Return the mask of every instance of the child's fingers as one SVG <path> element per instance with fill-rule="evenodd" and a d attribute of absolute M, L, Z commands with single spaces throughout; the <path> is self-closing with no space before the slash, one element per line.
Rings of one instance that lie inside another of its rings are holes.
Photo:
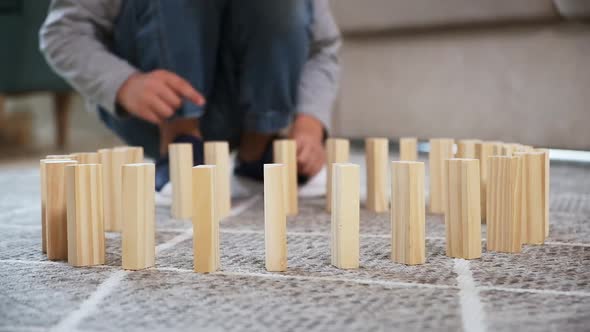
<path fill-rule="evenodd" d="M 205 102 L 205 98 L 195 89 L 191 85 L 191 84 L 179 76 L 173 73 L 169 72 L 165 72 L 163 76 L 167 85 L 171 87 L 177 94 L 186 98 L 191 101 L 197 105 L 202 106 Z"/>

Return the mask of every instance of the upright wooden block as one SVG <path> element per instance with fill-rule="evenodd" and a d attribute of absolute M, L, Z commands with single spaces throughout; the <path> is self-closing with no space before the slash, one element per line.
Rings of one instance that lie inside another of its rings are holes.
<path fill-rule="evenodd" d="M 430 139 L 429 165 L 430 183 L 429 208 L 431 213 L 439 214 L 443 214 L 446 203 L 446 191 L 444 187 L 446 181 L 445 178 L 446 173 L 444 169 L 444 160 L 453 158 L 453 149 L 454 141 L 453 139 L 439 138 L 439 139 Z"/>
<path fill-rule="evenodd" d="M 387 175 L 388 153 L 388 139 L 384 138 L 367 138 L 365 141 L 365 151 L 367 179 L 367 192 L 366 205 L 367 209 L 378 213 L 388 211 L 388 180 Z"/>
<path fill-rule="evenodd" d="M 395 262 L 410 265 L 423 264 L 425 261 L 425 212 L 424 181 L 425 171 L 423 162 L 399 161 L 394 161 L 391 165 L 392 191 L 390 217 L 392 234 L 391 243 L 391 259 Z"/>
<path fill-rule="evenodd" d="M 522 152 L 528 150 L 528 147 L 518 143 L 503 143 L 502 146 L 501 155 L 507 156 L 511 156 L 516 152 Z"/>
<path fill-rule="evenodd" d="M 287 267 L 287 249 L 286 226 L 286 216 L 284 190 L 285 174 L 287 166 L 283 164 L 264 164 L 264 209 L 265 231 L 265 260 L 266 270 L 275 272 L 286 271 Z"/>
<path fill-rule="evenodd" d="M 326 211 L 329 212 L 331 211 L 331 205 L 332 201 L 331 197 L 332 183 L 332 164 L 337 163 L 344 163 L 348 162 L 349 158 L 349 154 L 350 146 L 349 140 L 345 139 L 329 138 L 326 143 L 326 151 L 327 161 L 326 166 L 327 170 L 326 193 Z"/>
<path fill-rule="evenodd" d="M 170 167 L 170 177 L 173 191 L 172 200 L 172 215 L 174 218 L 187 219 L 192 217 L 193 208 L 192 207 L 192 176 L 191 169 L 193 166 L 193 146 L 189 143 L 175 143 L 169 145 Z"/>
<path fill-rule="evenodd" d="M 143 147 L 137 146 L 132 146 L 128 147 L 128 154 L 130 162 L 131 163 L 143 163 L 144 161 L 144 152 Z"/>
<path fill-rule="evenodd" d="M 218 170 L 216 165 L 200 165 L 192 168 L 193 188 L 193 219 L 194 238 L 193 242 L 194 258 L 194 271 L 201 273 L 209 273 L 218 270 L 220 266 L 219 241 L 219 219 L 216 214 L 217 206 L 216 201 L 217 197 L 216 192 L 218 186 L 216 182 L 218 177 L 215 174 Z"/>
<path fill-rule="evenodd" d="M 288 216 L 298 215 L 298 194 L 297 171 L 296 148 L 296 141 L 289 139 L 283 139 L 281 140 L 275 140 L 273 144 L 274 162 L 277 163 L 281 163 L 286 165 L 286 169 L 285 173 L 286 179 L 284 185 L 286 203 L 285 208 Z"/>
<path fill-rule="evenodd" d="M 482 142 L 480 141 L 482 140 L 473 139 L 470 139 L 466 140 L 459 140 L 457 144 L 457 152 L 456 157 L 459 158 L 468 158 L 472 159 L 476 158 L 476 154 L 477 144 Z"/>
<path fill-rule="evenodd" d="M 99 154 L 95 152 L 85 152 L 81 153 L 75 153 L 71 154 L 71 158 L 75 160 L 80 164 L 98 164 L 100 163 Z"/>
<path fill-rule="evenodd" d="M 400 159 L 402 161 L 418 161 L 418 153 L 417 146 L 418 142 L 417 138 L 411 137 L 405 137 L 399 139 Z"/>
<path fill-rule="evenodd" d="M 100 162 L 103 166 L 103 189 L 104 197 L 103 201 L 104 207 L 104 225 L 105 231 L 117 232 L 121 232 L 123 227 L 122 214 L 122 166 L 127 162 L 127 156 L 125 150 L 116 149 L 102 149 L 98 150 L 99 158 Z"/>
<path fill-rule="evenodd" d="M 344 163 L 336 163 L 332 165 L 332 201 L 331 224 L 331 264 L 340 269 L 355 269 L 359 267 L 359 239 L 360 197 L 359 166 L 354 164 Z"/>
<path fill-rule="evenodd" d="M 73 160 L 58 160 L 48 160 L 44 161 L 44 168 L 45 196 L 45 223 L 47 256 L 49 260 L 67 260 L 68 256 L 67 215 L 65 166 L 78 163 Z"/>
<path fill-rule="evenodd" d="M 520 204 L 521 192 L 522 161 L 521 157 L 515 156 L 493 156 L 489 158 L 489 178 L 487 188 L 487 248 L 490 251 L 509 252 L 521 252 L 521 227 L 520 222 L 521 208 Z"/>
<path fill-rule="evenodd" d="M 545 230 L 545 238 L 547 238 L 549 234 L 550 226 L 550 217 L 549 210 L 550 202 L 549 198 L 550 190 L 550 153 L 548 149 L 535 149 L 532 151 L 542 152 L 544 156 L 544 178 L 542 183 L 544 214 L 545 222 L 544 220 Z"/>
<path fill-rule="evenodd" d="M 204 163 L 210 165 L 215 165 L 216 167 L 215 175 L 216 191 L 216 198 L 215 200 L 218 211 L 217 215 L 219 219 L 226 217 L 229 213 L 231 209 L 231 198 L 229 160 L 229 144 L 226 142 L 214 141 L 204 142 Z"/>
<path fill-rule="evenodd" d="M 105 264 L 105 239 L 104 230 L 102 165 L 98 164 L 79 164 L 66 166 L 67 208 L 67 234 L 68 264 L 75 266 L 88 266 Z"/>
<path fill-rule="evenodd" d="M 481 258 L 481 219 L 480 178 L 479 159 L 449 159 L 445 161 L 447 173 L 447 207 L 445 211 L 446 247 L 446 256 L 467 259 Z"/>
<path fill-rule="evenodd" d="M 46 237 L 46 223 L 45 219 L 46 197 L 45 174 L 45 168 L 44 164 L 46 159 L 40 159 L 40 181 L 41 203 L 41 228 L 42 232 L 41 236 L 42 242 L 42 252 L 45 253 L 47 252 Z"/>
<path fill-rule="evenodd" d="M 143 147 L 137 146 L 119 146 L 114 148 L 114 150 L 121 151 L 125 152 L 125 164 L 130 164 L 143 163 L 144 158 L 144 154 Z"/>
<path fill-rule="evenodd" d="M 139 163 L 135 164 L 127 164 L 122 167 L 122 178 L 123 182 L 122 189 L 122 214 L 123 218 L 122 245 L 122 268 L 128 270 L 139 270 L 154 266 L 155 262 L 155 168 L 153 163 Z"/>
<path fill-rule="evenodd" d="M 498 142 L 487 142 L 480 142 L 476 143 L 476 154 L 475 158 L 479 159 L 480 169 L 480 189 L 481 211 L 482 223 L 485 223 L 486 217 L 486 197 L 487 189 L 486 191 L 488 180 L 489 174 L 488 167 L 488 159 L 490 156 L 497 155 L 501 154 L 502 145 Z"/>
<path fill-rule="evenodd" d="M 40 160 L 40 181 L 41 203 L 41 228 L 42 232 L 41 236 L 42 240 L 42 252 L 45 253 L 47 252 L 47 246 L 46 241 L 47 243 L 46 226 L 46 198 L 47 194 L 45 170 L 45 163 L 47 160 L 65 160 L 69 161 L 71 160 L 68 155 L 64 155 L 63 158 L 54 158 L 44 159 Z"/>
<path fill-rule="evenodd" d="M 545 160 L 545 156 L 543 152 L 515 152 L 514 155 L 523 157 L 523 169 L 521 181 L 523 190 L 521 192 L 521 232 L 523 244 L 541 244 L 545 241 L 546 218 L 545 216 L 544 183 L 546 175 Z"/>

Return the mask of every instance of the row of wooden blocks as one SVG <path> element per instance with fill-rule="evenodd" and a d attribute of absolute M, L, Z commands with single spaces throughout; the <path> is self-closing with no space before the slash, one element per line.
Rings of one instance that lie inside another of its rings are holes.
<path fill-rule="evenodd" d="M 477 258 L 481 256 L 481 223 L 488 220 L 487 245 L 488 251 L 519 252 L 522 244 L 542 244 L 549 233 L 549 151 L 513 143 L 489 142 L 478 140 L 461 140 L 457 141 L 455 158 L 455 141 L 451 139 L 431 139 L 429 158 L 430 190 L 429 211 L 445 215 L 447 256 L 464 258 Z M 424 205 L 422 201 L 424 184 L 422 163 L 417 162 L 417 138 L 400 138 L 400 160 L 392 165 L 390 197 L 387 191 L 387 180 L 388 140 L 384 138 L 367 138 L 365 142 L 367 185 L 366 207 L 375 212 L 391 211 L 392 247 L 392 260 L 408 264 L 420 264 L 424 259 Z M 349 142 L 345 139 L 329 139 L 327 143 L 329 182 L 336 181 L 333 171 L 349 158 Z M 327 189 L 326 210 L 330 210 L 336 203 L 330 197 L 331 191 L 336 190 L 332 183 Z M 349 201 L 345 206 L 357 206 L 356 202 Z M 331 249 L 339 248 L 336 241 Z M 346 213 L 357 215 L 355 210 Z M 342 214 L 340 210 L 333 217 Z"/>

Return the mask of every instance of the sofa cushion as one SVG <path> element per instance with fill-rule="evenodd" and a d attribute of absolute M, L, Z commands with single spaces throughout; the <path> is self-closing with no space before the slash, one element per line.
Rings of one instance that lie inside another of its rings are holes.
<path fill-rule="evenodd" d="M 524 20 L 534 20 L 558 18 L 552 0 L 362 0 L 332 0 L 332 5 L 335 17 L 343 32 L 359 32 L 379 30 L 419 28 L 437 26 L 448 26 L 477 23 L 487 23 Z"/>
<path fill-rule="evenodd" d="M 570 19 L 590 18 L 590 1 L 586 0 L 554 0 L 557 9 L 562 17 Z"/>

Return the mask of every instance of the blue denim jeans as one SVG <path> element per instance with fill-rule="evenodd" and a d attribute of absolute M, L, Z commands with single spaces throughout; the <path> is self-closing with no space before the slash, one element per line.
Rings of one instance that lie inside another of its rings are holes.
<path fill-rule="evenodd" d="M 185 79 L 204 95 L 207 101 L 203 108 L 185 100 L 173 117 L 199 118 L 204 140 L 228 140 L 233 147 L 239 145 L 239 138 L 244 130 L 265 133 L 274 133 L 289 125 L 295 113 L 299 80 L 308 55 L 311 35 L 312 5 L 310 0 L 124 0 L 113 31 L 112 52 L 144 72 L 160 69 L 172 71 Z M 157 126 L 132 116 L 117 116 L 100 109 L 100 118 L 128 144 L 142 146 L 148 156 L 157 157 L 159 148 L 159 134 Z"/>

